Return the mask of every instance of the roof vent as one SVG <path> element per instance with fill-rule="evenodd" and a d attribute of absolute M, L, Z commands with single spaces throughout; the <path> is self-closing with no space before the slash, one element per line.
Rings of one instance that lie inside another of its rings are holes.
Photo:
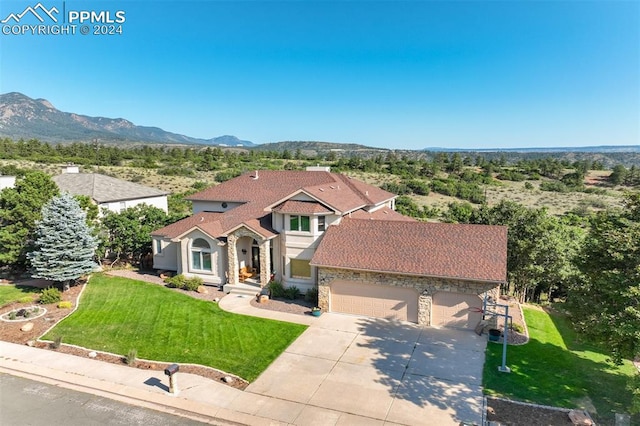
<path fill-rule="evenodd" d="M 368 196 L 369 194 L 369 192 L 367 191 L 365 191 L 365 195 Z"/>

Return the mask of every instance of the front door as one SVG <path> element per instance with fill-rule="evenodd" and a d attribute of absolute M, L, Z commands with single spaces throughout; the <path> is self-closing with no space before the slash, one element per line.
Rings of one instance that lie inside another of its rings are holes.
<path fill-rule="evenodd" d="M 252 249 L 252 267 L 255 268 L 257 273 L 259 274 L 260 272 L 260 251 L 259 247 L 253 246 Z"/>

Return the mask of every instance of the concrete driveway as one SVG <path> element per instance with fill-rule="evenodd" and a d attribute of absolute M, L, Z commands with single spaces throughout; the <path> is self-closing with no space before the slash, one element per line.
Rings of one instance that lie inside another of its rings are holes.
<path fill-rule="evenodd" d="M 245 391 L 278 399 L 284 403 L 293 402 L 292 407 L 303 407 L 299 413 L 292 413 L 292 423 L 309 425 L 314 424 L 360 424 L 375 425 L 458 424 L 462 421 L 480 424 L 482 420 L 482 394 L 481 385 L 486 339 L 466 330 L 421 328 L 411 324 L 368 318 L 335 314 L 323 314 L 254 382 Z"/>

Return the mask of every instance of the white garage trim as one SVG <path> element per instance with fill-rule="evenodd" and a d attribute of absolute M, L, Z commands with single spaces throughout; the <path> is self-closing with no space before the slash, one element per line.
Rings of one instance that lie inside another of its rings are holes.
<path fill-rule="evenodd" d="M 482 314 L 478 310 L 482 308 L 483 303 L 480 295 L 441 291 L 434 294 L 432 301 L 432 318 L 431 325 L 436 326 L 473 329 L 482 318 Z"/>
<path fill-rule="evenodd" d="M 403 321 L 418 322 L 418 293 L 416 289 L 380 285 L 349 281 L 333 281 L 330 286 L 330 311 L 351 314 L 368 316 L 372 317 L 393 319 Z"/>

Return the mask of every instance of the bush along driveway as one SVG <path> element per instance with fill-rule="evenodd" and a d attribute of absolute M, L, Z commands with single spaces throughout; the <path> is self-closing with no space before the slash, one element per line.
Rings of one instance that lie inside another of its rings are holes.
<path fill-rule="evenodd" d="M 192 298 L 157 285 L 128 279 L 97 274 L 92 277 L 83 294 L 77 311 L 60 323 L 42 338 L 50 340 L 62 337 L 63 342 L 91 349 L 125 355 L 135 348 L 138 357 L 150 360 L 199 364 L 222 370 L 252 381 L 305 330 L 307 326 L 232 314 L 221 310 L 215 303 Z"/>
<path fill-rule="evenodd" d="M 577 336 L 564 316 L 554 311 L 546 311 L 533 307 L 523 307 L 531 341 L 524 346 L 508 346 L 507 364 L 513 371 L 509 374 L 498 372 L 497 367 L 501 365 L 502 344 L 491 344 L 487 346 L 484 376 L 485 393 L 517 400 L 558 407 L 587 409 L 597 422 L 605 424 L 614 424 L 614 412 L 629 413 L 631 406 L 631 392 L 626 388 L 637 372 L 631 362 L 627 361 L 621 366 L 616 366 L 609 362 L 605 352 L 579 341 Z"/>

